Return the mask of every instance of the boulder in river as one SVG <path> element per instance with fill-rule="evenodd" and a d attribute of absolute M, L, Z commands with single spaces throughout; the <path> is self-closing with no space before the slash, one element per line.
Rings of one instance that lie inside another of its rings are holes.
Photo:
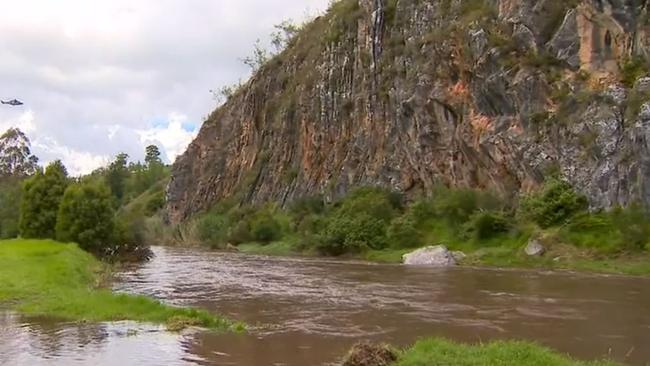
<path fill-rule="evenodd" d="M 397 354 L 390 346 L 384 345 L 374 344 L 367 342 L 361 342 L 353 346 L 342 365 L 345 366 L 387 366 L 392 364 L 397 361 Z"/>
<path fill-rule="evenodd" d="M 457 265 L 457 262 L 453 255 L 445 245 L 438 245 L 436 246 L 431 246 L 414 251 L 403 256 L 403 262 L 407 265 L 422 265 L 444 267 L 453 266 Z"/>
<path fill-rule="evenodd" d="M 543 245 L 541 244 L 539 240 L 535 239 L 531 239 L 528 243 L 525 249 L 525 253 L 529 256 L 533 256 L 537 257 L 541 256 L 545 253 L 545 249 Z"/>

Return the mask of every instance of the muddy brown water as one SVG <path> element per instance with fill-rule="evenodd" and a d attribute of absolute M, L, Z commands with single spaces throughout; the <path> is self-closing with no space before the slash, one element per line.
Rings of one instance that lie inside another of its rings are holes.
<path fill-rule="evenodd" d="M 358 340 L 380 341 L 405 346 L 424 336 L 442 336 L 465 342 L 483 342 L 494 339 L 520 339 L 533 340 L 580 359 L 609 357 L 630 365 L 650 365 L 650 279 L 629 277 L 526 271 L 505 271 L 466 268 L 444 269 L 418 268 L 313 259 L 290 259 L 209 252 L 198 249 L 156 247 L 154 261 L 122 273 L 115 290 L 149 295 L 175 305 L 199 306 L 255 325 L 249 334 L 218 334 L 203 332 L 173 335 L 157 327 L 127 322 L 107 324 L 66 324 L 44 319 L 28 319 L 10 314 L 0 315 L 0 365 L 325 365 L 334 364 Z"/>

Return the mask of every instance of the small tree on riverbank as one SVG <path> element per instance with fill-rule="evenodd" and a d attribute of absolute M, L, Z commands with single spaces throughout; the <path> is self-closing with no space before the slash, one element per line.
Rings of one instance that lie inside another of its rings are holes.
<path fill-rule="evenodd" d="M 77 242 L 83 250 L 99 254 L 111 244 L 114 230 L 114 213 L 111 202 L 111 192 L 105 184 L 97 183 L 80 183 L 68 187 L 63 198 L 58 214 L 56 228 L 57 240 L 65 242 Z"/>

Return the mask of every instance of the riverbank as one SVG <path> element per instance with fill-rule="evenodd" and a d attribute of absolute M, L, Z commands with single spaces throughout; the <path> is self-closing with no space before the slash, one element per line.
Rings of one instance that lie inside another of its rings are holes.
<path fill-rule="evenodd" d="M 76 244 L 65 244 L 47 240 L 10 240 L 0 242 L 0 309 L 14 311 L 29 316 L 44 316 L 73 321 L 92 322 L 130 320 L 166 325 L 169 330 L 178 331 L 190 326 L 197 326 L 217 330 L 241 329 L 241 325 L 203 310 L 168 306 L 147 297 L 114 293 L 105 287 L 110 277 L 110 268 L 79 248 Z"/>
<path fill-rule="evenodd" d="M 562 270 L 607 274 L 616 274 L 638 276 L 650 276 L 650 256 L 645 253 L 641 253 L 608 257 L 560 243 L 549 245 L 544 256 L 534 257 L 526 255 L 524 251 L 525 243 L 520 247 L 501 247 L 473 248 L 461 245 L 449 245 L 450 250 L 462 251 L 468 256 L 459 262 L 460 266 L 519 269 Z M 318 252 L 310 250 L 302 250 L 297 246 L 285 240 L 268 244 L 252 243 L 243 244 L 237 247 L 239 253 L 284 257 L 317 257 L 321 256 Z M 395 249 L 371 250 L 355 254 L 346 254 L 340 258 L 390 264 L 401 264 L 403 255 L 418 249 Z"/>
<path fill-rule="evenodd" d="M 413 347 L 402 352 L 395 350 L 388 346 L 374 346 L 366 344 L 362 344 L 355 346 L 347 357 L 344 366 L 380 366 L 384 365 L 401 366 L 443 366 L 452 365 L 475 366 L 493 365 L 506 366 L 544 366 L 548 365 L 561 366 L 616 366 L 617 364 L 607 361 L 583 362 L 574 360 L 538 345 L 526 342 L 503 341 L 477 345 L 468 345 L 456 343 L 443 339 L 436 338 L 418 341 Z"/>

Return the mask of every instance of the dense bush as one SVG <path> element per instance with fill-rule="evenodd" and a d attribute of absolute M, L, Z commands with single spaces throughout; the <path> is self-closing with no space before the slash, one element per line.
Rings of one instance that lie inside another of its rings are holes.
<path fill-rule="evenodd" d="M 436 216 L 445 220 L 454 226 L 463 224 L 470 220 L 471 216 L 476 212 L 480 210 L 495 210 L 503 207 L 502 202 L 490 193 L 469 189 L 460 189 L 438 188 L 434 193 L 432 210 Z"/>
<path fill-rule="evenodd" d="M 198 220 L 197 227 L 199 234 L 201 240 L 209 245 L 217 247 L 225 245 L 228 239 L 229 223 L 225 215 L 213 213 L 209 213 L 204 215 Z"/>
<path fill-rule="evenodd" d="M 333 214 L 336 216 L 352 216 L 364 214 L 387 223 L 397 214 L 402 207 L 401 197 L 383 189 L 371 187 L 362 187 L 354 190 L 341 201 L 339 202 L 339 206 Z"/>
<path fill-rule="evenodd" d="M 501 212 L 491 211 L 480 211 L 473 214 L 465 225 L 466 231 L 470 238 L 478 242 L 484 240 L 489 240 L 501 234 L 506 233 L 511 229 L 511 219 Z"/>
<path fill-rule="evenodd" d="M 519 212 L 521 216 L 534 222 L 543 228 L 547 228 L 564 223 L 575 214 L 585 211 L 588 207 L 588 202 L 585 196 L 578 193 L 574 190 L 568 182 L 556 179 L 551 179 L 545 185 L 543 189 L 539 192 L 531 194 L 522 198 Z"/>
<path fill-rule="evenodd" d="M 412 248 L 422 244 L 421 241 L 421 234 L 417 229 L 413 220 L 408 216 L 396 218 L 390 225 L 387 231 L 387 239 L 391 247 L 398 248 Z"/>
<path fill-rule="evenodd" d="M 152 194 L 148 197 L 144 207 L 145 211 L 145 215 L 148 217 L 152 216 L 162 209 L 166 203 L 165 192 L 161 190 Z"/>
<path fill-rule="evenodd" d="M 488 192 L 466 189 L 436 188 L 428 198 L 417 200 L 406 207 L 402 196 L 377 188 L 359 188 L 334 203 L 327 204 L 319 197 L 297 200 L 285 210 L 273 205 L 259 206 L 239 206 L 227 203 L 220 204 L 197 221 L 201 240 L 213 246 L 223 247 L 227 244 L 237 245 L 252 242 L 264 244 L 277 241 L 291 242 L 294 249 L 318 252 L 335 256 L 372 250 L 413 248 L 430 243 L 444 243 L 453 248 L 479 247 L 488 243 L 518 246 L 524 244 L 534 230 L 560 224 L 566 224 L 552 233 L 564 242 L 603 252 L 616 252 L 645 249 L 650 235 L 650 219 L 645 211 L 630 209 L 599 213 L 588 213 L 586 199 L 574 191 L 568 183 L 557 180 L 549 180 L 542 190 L 521 199 L 522 206 L 517 210 Z"/>
<path fill-rule="evenodd" d="M 627 208 L 615 208 L 610 214 L 613 225 L 620 233 L 619 247 L 623 250 L 635 251 L 647 249 L 650 238 L 650 216 L 647 210 L 637 205 L 632 205 Z"/>
<path fill-rule="evenodd" d="M 371 216 L 366 213 L 362 213 L 358 215 L 346 215 L 334 216 L 329 219 L 323 232 L 319 235 L 319 239 L 317 243 L 317 249 L 321 252 L 328 255 L 341 255 L 347 253 L 357 253 L 369 248 L 378 249 L 384 248 L 386 245 L 385 223 L 378 219 Z"/>
<path fill-rule="evenodd" d="M 21 180 L 17 178 L 0 178 L 0 239 L 16 238 L 19 234 L 19 218 L 17 214 L 20 209 L 21 193 L 22 195 L 21 184 Z"/>
<path fill-rule="evenodd" d="M 254 241 L 264 243 L 268 243 L 280 239 L 282 235 L 282 228 L 280 224 L 269 210 L 264 210 L 254 216 L 250 224 L 251 234 Z"/>
<path fill-rule="evenodd" d="M 100 184 L 79 183 L 69 186 L 66 190 L 60 205 L 56 225 L 56 239 L 63 242 L 76 242 L 85 250 L 94 253 L 101 254 L 113 244 L 114 234 L 114 213 L 112 206 L 111 194 L 107 186 Z"/>

